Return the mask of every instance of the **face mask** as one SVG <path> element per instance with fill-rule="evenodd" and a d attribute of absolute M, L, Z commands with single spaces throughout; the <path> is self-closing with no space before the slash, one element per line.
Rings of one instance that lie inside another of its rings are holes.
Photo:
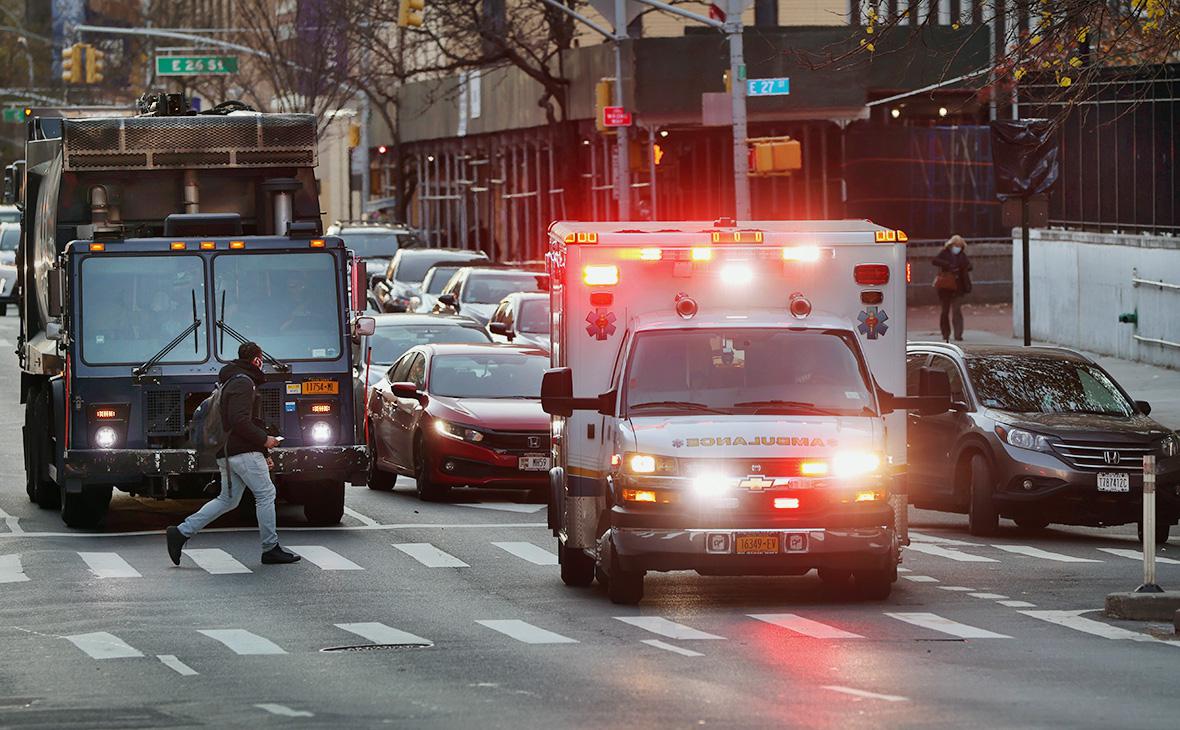
<path fill-rule="evenodd" d="M 963 249 L 961 248 L 963 247 L 955 246 L 951 248 L 952 252 L 952 253 L 957 254 L 956 255 L 961 253 Z"/>

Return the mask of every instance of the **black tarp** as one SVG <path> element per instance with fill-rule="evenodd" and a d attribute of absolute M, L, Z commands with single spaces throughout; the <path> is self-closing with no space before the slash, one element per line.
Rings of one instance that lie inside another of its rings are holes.
<path fill-rule="evenodd" d="M 991 122 L 992 152 L 997 195 L 1001 199 L 1028 197 L 1048 192 L 1057 180 L 1059 168 L 1058 161 L 1058 147 L 1054 124 L 1048 119 L 1019 119 L 1015 120 L 998 120 Z"/>

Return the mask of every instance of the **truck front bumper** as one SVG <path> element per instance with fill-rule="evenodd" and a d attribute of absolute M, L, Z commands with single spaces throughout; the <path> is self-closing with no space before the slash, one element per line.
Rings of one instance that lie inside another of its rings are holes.
<path fill-rule="evenodd" d="M 693 570 L 706 575 L 801 575 L 812 569 L 871 570 L 887 570 L 897 562 L 898 548 L 896 533 L 891 526 L 836 528 L 813 527 L 752 529 L 656 529 L 613 527 L 610 534 L 621 569 L 661 571 Z M 766 537 L 777 536 L 778 549 L 771 554 L 746 554 L 739 552 L 742 537 Z"/>
<path fill-rule="evenodd" d="M 126 480 L 144 477 L 159 477 L 201 473 L 216 473 L 217 467 L 214 458 L 200 456 L 197 451 L 190 449 L 115 449 L 111 450 L 68 450 L 63 461 L 66 481 Z M 275 466 L 274 471 L 276 475 L 316 478 L 343 478 L 363 474 L 368 468 L 368 448 L 362 444 L 341 446 L 276 448 L 269 451 Z"/>

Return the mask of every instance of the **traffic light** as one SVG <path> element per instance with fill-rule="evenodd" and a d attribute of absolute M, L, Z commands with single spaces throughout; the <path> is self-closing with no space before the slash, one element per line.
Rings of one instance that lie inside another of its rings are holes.
<path fill-rule="evenodd" d="M 784 176 L 802 168 L 802 154 L 800 142 L 787 136 L 775 137 L 752 138 L 747 141 L 751 146 L 750 163 L 750 175 L 755 176 Z"/>
<path fill-rule="evenodd" d="M 76 43 L 63 49 L 61 60 L 61 78 L 64 83 L 69 84 L 81 83 L 83 79 L 83 66 L 84 44 Z"/>
<path fill-rule="evenodd" d="M 104 78 L 103 72 L 105 68 L 105 53 L 91 45 L 87 44 L 85 55 L 85 80 L 87 84 L 94 84 L 102 82 Z"/>
<path fill-rule="evenodd" d="M 614 135 L 614 129 L 604 126 L 603 112 L 605 107 L 612 106 L 614 97 L 614 78 L 602 78 L 595 84 L 595 122 L 596 128 L 599 133 L 610 135 Z"/>
<path fill-rule="evenodd" d="M 424 21 L 425 4 L 425 0 L 399 0 L 399 6 L 398 25 L 402 27 L 411 28 L 416 28 L 422 26 Z"/>

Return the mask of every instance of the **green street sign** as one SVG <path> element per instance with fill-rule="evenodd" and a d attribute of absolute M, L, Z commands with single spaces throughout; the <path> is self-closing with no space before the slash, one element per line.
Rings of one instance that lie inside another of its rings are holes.
<path fill-rule="evenodd" d="M 4 108 L 2 111 L 2 123 L 17 124 L 25 122 L 24 107 L 16 107 L 14 108 Z"/>
<path fill-rule="evenodd" d="M 238 73 L 238 59 L 234 56 L 156 56 L 156 76 L 228 75 Z"/>

